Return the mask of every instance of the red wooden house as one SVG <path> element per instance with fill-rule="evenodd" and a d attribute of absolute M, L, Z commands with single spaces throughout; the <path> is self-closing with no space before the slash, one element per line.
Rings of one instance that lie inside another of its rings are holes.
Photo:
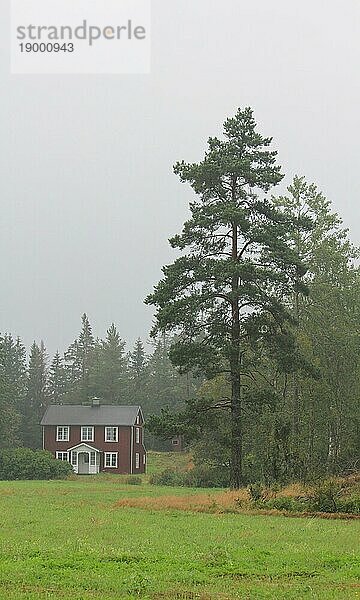
<path fill-rule="evenodd" d="M 52 405 L 48 407 L 41 422 L 43 430 L 43 448 L 52 452 L 57 459 L 64 460 L 71 463 L 76 473 L 81 474 L 93 474 L 103 471 L 121 474 L 140 474 L 145 472 L 146 464 L 146 452 L 143 441 L 143 427 L 144 421 L 141 406 L 126 406 L 102 405 L 97 401 L 93 401 L 92 405 Z"/>

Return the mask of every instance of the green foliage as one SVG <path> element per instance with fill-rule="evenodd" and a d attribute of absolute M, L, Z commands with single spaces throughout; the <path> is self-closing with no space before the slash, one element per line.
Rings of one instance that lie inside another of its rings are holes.
<path fill-rule="evenodd" d="M 340 484 L 335 481 L 330 479 L 322 482 L 316 486 L 314 491 L 312 500 L 314 509 L 321 512 L 338 512 L 339 508 L 338 506 L 338 502 L 341 496 L 342 489 Z"/>
<path fill-rule="evenodd" d="M 64 360 L 57 351 L 51 363 L 48 374 L 47 381 L 47 392 L 50 404 L 60 404 L 64 402 L 69 388 L 69 374 L 64 364 Z"/>
<path fill-rule="evenodd" d="M 171 468 L 180 471 L 185 471 L 190 468 L 192 460 L 191 454 L 184 452 L 164 452 L 152 451 L 150 450 L 147 455 L 147 473 L 151 474 L 158 473 L 166 469 Z"/>
<path fill-rule="evenodd" d="M 170 245 L 184 253 L 173 263 L 163 268 L 164 277 L 145 301 L 156 307 L 156 322 L 153 332 L 174 332 L 177 336 L 172 345 L 170 356 L 173 363 L 183 372 L 201 373 L 209 379 L 225 372 L 231 385 L 231 394 L 228 399 L 227 412 L 231 424 L 230 439 L 231 450 L 230 463 L 232 485 L 238 488 L 243 477 L 242 462 L 243 440 L 242 410 L 245 391 L 260 362 L 253 358 L 271 356 L 280 372 L 290 373 L 299 363 L 296 341 L 290 327 L 294 321 L 288 308 L 291 295 L 294 291 L 305 292 L 306 288 L 296 275 L 306 273 L 306 268 L 289 242 L 288 235 L 293 219 L 262 194 L 281 181 L 280 167 L 276 165 L 277 152 L 269 149 L 272 140 L 258 133 L 251 108 L 246 108 L 224 122 L 224 139 L 210 138 L 204 159 L 198 164 L 176 163 L 174 170 L 181 181 L 189 184 L 198 197 L 190 203 L 191 218 L 184 224 L 182 233 L 170 239 Z M 310 219 L 302 219 L 299 225 L 307 231 L 311 226 Z M 199 412 L 193 411 L 193 422 L 199 418 Z"/>
<path fill-rule="evenodd" d="M 229 486 L 230 477 L 229 466 L 225 467 L 211 466 L 206 464 L 196 466 L 185 474 L 184 479 L 184 485 L 189 487 L 204 488 L 225 488 Z"/>
<path fill-rule="evenodd" d="M 282 511 L 291 512 L 296 512 L 301 513 L 310 511 L 310 503 L 302 501 L 298 499 L 284 496 L 286 497 L 279 497 L 264 501 L 258 502 L 255 505 L 261 508 L 274 509 Z"/>
<path fill-rule="evenodd" d="M 18 338 L 15 342 L 11 335 L 5 334 L 4 336 L 0 335 L 0 448 L 20 444 L 22 440 L 22 416 L 26 391 L 26 350 Z"/>
<path fill-rule="evenodd" d="M 337 512 L 344 513 L 348 513 L 353 514 L 360 515 L 360 494 L 356 494 L 346 498 L 341 498 L 337 500 Z"/>
<path fill-rule="evenodd" d="M 185 475 L 184 473 L 174 469 L 169 468 L 158 473 L 154 473 L 150 476 L 149 481 L 150 484 L 160 486 L 170 486 L 174 487 L 179 486 L 184 486 Z"/>
<path fill-rule="evenodd" d="M 78 338 L 74 341 L 64 355 L 66 368 L 69 375 L 69 379 L 70 387 L 68 396 L 68 400 L 72 403 L 78 403 L 85 402 L 91 397 L 92 393 L 90 386 L 90 374 L 95 346 L 95 341 L 92 333 L 92 329 L 87 315 L 84 313 L 82 317 L 82 328 Z"/>
<path fill-rule="evenodd" d="M 181 471 L 169 468 L 164 470 L 159 473 L 155 473 L 150 476 L 149 481 L 152 485 L 176 487 L 181 486 L 199 488 L 224 488 L 228 486 L 229 482 L 229 469 L 222 469 L 218 467 L 211 467 L 207 465 L 201 465 L 186 471 Z"/>
<path fill-rule="evenodd" d="M 35 341 L 31 347 L 28 371 L 27 388 L 23 410 L 22 437 L 23 445 L 30 448 L 41 448 L 42 443 L 40 421 L 48 403 L 47 388 L 47 353 L 43 342 L 38 346 Z"/>
<path fill-rule="evenodd" d="M 124 478 L 124 483 L 128 485 L 141 485 L 143 482 L 141 477 L 139 476 L 134 475 Z"/>
<path fill-rule="evenodd" d="M 68 463 L 54 459 L 50 452 L 25 448 L 19 448 L 15 449 L 8 449 L 0 450 L 0 480 L 29 479 L 61 479 L 73 472 L 72 466 Z"/>
<path fill-rule="evenodd" d="M 255 483 L 249 486 L 249 492 L 251 500 L 256 501 L 262 500 L 263 499 L 264 491 L 263 485 L 259 483 Z"/>
<path fill-rule="evenodd" d="M 350 488 L 336 480 L 330 479 L 326 479 L 319 482 L 298 495 L 286 493 L 282 489 L 268 488 L 259 483 L 249 486 L 249 492 L 251 505 L 255 508 L 264 509 L 273 509 L 290 512 L 303 513 L 311 513 L 315 512 L 324 513 L 347 513 L 356 515 L 360 513 L 360 495 L 356 489 L 356 486 Z"/>
<path fill-rule="evenodd" d="M 105 340 L 97 340 L 92 356 L 89 378 L 91 394 L 102 399 L 106 404 L 121 404 L 124 400 L 126 384 L 127 368 L 125 352 L 125 343 L 121 338 L 114 324 L 113 323 L 107 331 L 107 335 Z"/>
<path fill-rule="evenodd" d="M 142 340 L 139 337 L 136 341 L 133 351 L 129 355 L 129 368 L 131 375 L 132 379 L 140 381 L 145 371 L 147 363 L 147 359 Z"/>

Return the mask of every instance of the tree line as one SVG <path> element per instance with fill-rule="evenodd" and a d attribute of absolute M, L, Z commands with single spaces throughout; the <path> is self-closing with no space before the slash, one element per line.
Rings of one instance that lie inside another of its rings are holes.
<path fill-rule="evenodd" d="M 164 334 L 154 341 L 152 351 L 147 352 L 141 338 L 137 340 L 131 351 L 126 351 L 126 344 L 113 323 L 107 330 L 105 339 L 94 338 L 88 316 L 84 313 L 80 333 L 62 356 L 58 351 L 50 361 L 44 342 L 32 343 L 27 360 L 27 351 L 20 339 L 15 339 L 9 334 L 0 335 L 0 447 L 24 446 L 31 448 L 41 448 L 41 429 L 39 424 L 48 404 L 85 403 L 94 397 L 100 398 L 102 403 L 130 405 L 139 404 L 146 415 L 159 412 L 162 406 L 168 406 L 175 411 L 183 406 L 185 398 L 194 393 L 195 385 L 193 378 L 179 375 L 171 363 L 168 355 L 170 340 Z M 148 435 L 148 443 L 153 444 L 154 440 Z"/>

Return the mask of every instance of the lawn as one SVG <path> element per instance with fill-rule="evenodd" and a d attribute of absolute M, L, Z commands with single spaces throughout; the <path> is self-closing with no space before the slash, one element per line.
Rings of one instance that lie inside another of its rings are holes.
<path fill-rule="evenodd" d="M 145 600 L 176 599 L 209 600 L 273 598 L 306 599 L 360 598 L 360 562 L 358 554 L 360 542 L 360 521 L 354 521 L 229 514 L 211 514 L 167 509 L 163 511 L 116 506 L 119 501 L 140 496 L 183 495 L 184 489 L 155 487 L 146 483 L 142 485 L 124 485 L 122 477 L 100 476 L 62 481 L 0 482 L 0 598 L 12 600 L 49 598 L 71 600 L 138 598 Z M 192 496 L 205 491 L 188 490 Z"/>

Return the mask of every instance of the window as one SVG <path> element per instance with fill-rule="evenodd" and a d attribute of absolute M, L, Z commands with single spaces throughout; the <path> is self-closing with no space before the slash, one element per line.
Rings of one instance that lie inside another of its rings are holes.
<path fill-rule="evenodd" d="M 116 452 L 105 452 L 105 467 L 112 468 L 117 468 L 118 457 L 118 453 Z"/>
<path fill-rule="evenodd" d="M 68 461 L 68 452 L 64 452 L 58 451 L 60 452 L 56 452 L 56 459 L 63 461 Z"/>
<path fill-rule="evenodd" d="M 172 445 L 176 446 L 179 445 L 179 441 L 175 439 L 173 440 L 172 441 Z"/>
<path fill-rule="evenodd" d="M 105 427 L 105 442 L 118 442 L 118 427 L 115 427 L 111 426 L 109 427 Z"/>
<path fill-rule="evenodd" d="M 76 451 L 72 451 L 71 454 L 71 463 L 73 466 L 77 466 L 77 453 Z"/>
<path fill-rule="evenodd" d="M 143 458 L 143 463 L 145 466 L 146 462 L 146 456 L 144 453 Z"/>
<path fill-rule="evenodd" d="M 140 457 L 139 453 L 136 453 L 135 456 L 135 468 L 138 469 L 139 469 L 140 463 Z"/>
<path fill-rule="evenodd" d="M 69 441 L 69 433 L 70 427 L 68 426 L 57 426 L 57 431 L 56 440 L 59 441 Z"/>
<path fill-rule="evenodd" d="M 137 425 L 140 424 L 140 416 L 138 415 L 136 419 L 136 423 Z"/>
<path fill-rule="evenodd" d="M 136 434 L 136 443 L 140 443 L 140 428 L 136 428 L 135 430 Z"/>
<path fill-rule="evenodd" d="M 81 441 L 88 441 L 93 442 L 94 440 L 94 427 L 88 426 L 85 426 L 81 427 Z"/>
<path fill-rule="evenodd" d="M 90 466 L 95 466 L 96 464 L 96 455 L 95 451 L 91 451 L 90 454 Z"/>

